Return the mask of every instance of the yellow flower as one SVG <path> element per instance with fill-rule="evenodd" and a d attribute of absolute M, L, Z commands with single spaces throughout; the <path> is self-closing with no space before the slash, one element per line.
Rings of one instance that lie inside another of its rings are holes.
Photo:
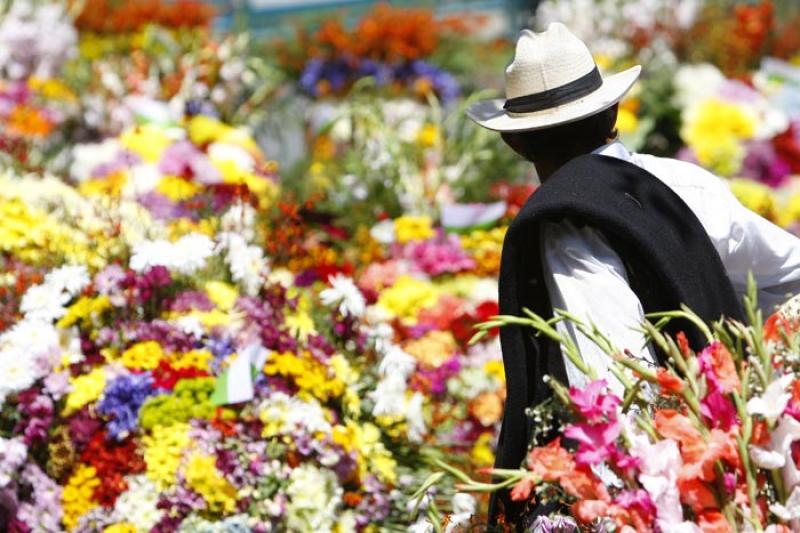
<path fill-rule="evenodd" d="M 494 462 L 495 458 L 492 448 L 492 443 L 493 439 L 491 433 L 483 433 L 477 440 L 471 452 L 471 457 L 474 464 L 478 467 L 491 466 Z"/>
<path fill-rule="evenodd" d="M 103 178 L 89 180 L 82 183 L 78 186 L 79 192 L 85 196 L 107 196 L 113 198 L 119 198 L 124 188 L 128 181 L 128 173 L 123 170 L 114 172 Z"/>
<path fill-rule="evenodd" d="M 289 352 L 282 353 L 271 352 L 265 364 L 264 371 L 269 376 L 282 376 L 293 381 L 300 390 L 298 396 L 304 398 L 313 397 L 325 402 L 332 398 L 340 397 L 345 391 L 345 384 L 337 377 L 332 375 L 329 367 L 319 362 L 308 352 L 304 352 L 299 356 Z"/>
<path fill-rule="evenodd" d="M 395 230 L 395 234 L 398 242 L 402 243 L 406 243 L 413 240 L 425 240 L 435 236 L 432 220 L 429 216 L 409 216 L 402 216 L 394 220 Z"/>
<path fill-rule="evenodd" d="M 730 187 L 731 191 L 744 206 L 764 217 L 771 220 L 775 218 L 775 198 L 771 188 L 763 184 L 747 179 L 735 179 L 730 181 Z M 782 217 L 788 214 L 786 209 L 781 209 L 780 214 Z"/>
<path fill-rule="evenodd" d="M 101 483 L 97 477 L 97 473 L 94 467 L 81 464 L 76 469 L 68 481 L 62 492 L 61 498 L 63 507 L 63 522 L 67 529 L 71 531 L 76 528 L 81 517 L 82 516 L 98 506 L 97 502 L 93 500 L 94 489 Z"/>
<path fill-rule="evenodd" d="M 329 161 L 335 156 L 335 145 L 329 135 L 324 134 L 319 136 L 314 140 L 312 152 L 313 161 Z"/>
<path fill-rule="evenodd" d="M 360 425 L 349 419 L 344 426 L 340 425 L 335 426 L 333 433 L 333 441 L 349 451 L 357 452 L 356 460 L 359 467 L 360 474 L 362 478 L 370 471 L 378 478 L 386 483 L 392 484 L 396 482 L 396 470 L 397 464 L 390 451 L 386 449 L 380 439 L 381 433 L 376 425 L 369 423 Z"/>
<path fill-rule="evenodd" d="M 231 324 L 234 318 L 231 314 L 218 309 L 214 309 L 210 311 L 193 311 L 186 316 L 197 318 L 205 328 L 210 329 L 221 326 L 227 326 Z"/>
<path fill-rule="evenodd" d="M 185 423 L 176 423 L 169 426 L 155 426 L 151 435 L 141 438 L 144 446 L 144 457 L 146 465 L 146 475 L 162 491 L 176 484 L 176 475 L 184 450 L 190 445 L 189 430 L 189 425 Z"/>
<path fill-rule="evenodd" d="M 622 134 L 635 132 L 638 127 L 638 118 L 635 113 L 627 109 L 621 108 L 620 107 L 617 118 L 616 127 Z"/>
<path fill-rule="evenodd" d="M 194 453 L 189 459 L 184 474 L 188 486 L 203 497 L 207 503 L 209 512 L 216 515 L 229 514 L 236 511 L 236 489 L 220 474 L 215 465 L 215 458 L 199 453 Z"/>
<path fill-rule="evenodd" d="M 233 286 L 227 283 L 220 281 L 210 281 L 206 283 L 205 288 L 207 294 L 210 300 L 220 309 L 224 311 L 228 311 L 232 309 L 236 302 L 239 296 L 238 290 Z"/>
<path fill-rule="evenodd" d="M 122 523 L 114 524 L 106 527 L 103 531 L 103 533 L 138 533 L 137 527 L 133 524 L 128 522 L 124 522 Z"/>
<path fill-rule="evenodd" d="M 432 307 L 437 303 L 439 294 L 435 286 L 428 282 L 404 275 L 398 278 L 393 286 L 382 291 L 377 302 L 380 306 L 395 316 L 412 324 L 416 322 L 416 318 L 421 309 Z"/>
<path fill-rule="evenodd" d="M 147 124 L 132 128 L 122 133 L 119 138 L 120 144 L 128 150 L 137 154 L 146 162 L 156 163 L 161 157 L 166 148 L 172 144 L 173 140 L 168 136 L 163 128 L 153 125 Z"/>
<path fill-rule="evenodd" d="M 714 99 L 708 99 L 689 112 L 681 132 L 682 137 L 693 150 L 702 165 L 723 176 L 730 176 L 739 171 L 744 154 L 742 141 L 754 137 L 756 124 L 754 117 L 741 106 L 737 104 Z"/>
<path fill-rule="evenodd" d="M 77 99 L 74 93 L 62 82 L 54 78 L 44 79 L 35 77 L 31 77 L 27 81 L 31 90 L 40 92 L 45 98 L 73 102 Z"/>
<path fill-rule="evenodd" d="M 436 125 L 428 123 L 423 126 L 419 131 L 416 138 L 416 141 L 419 146 L 423 148 L 430 148 L 438 145 L 441 141 L 441 134 L 439 129 Z"/>
<path fill-rule="evenodd" d="M 202 187 L 196 183 L 190 181 L 177 176 L 163 176 L 160 180 L 156 187 L 157 192 L 167 197 L 171 200 L 177 202 L 189 199 L 201 192 Z"/>
<path fill-rule="evenodd" d="M 67 313 L 57 322 L 57 327 L 63 329 L 69 328 L 81 321 L 85 325 L 90 325 L 93 319 L 97 319 L 107 310 L 111 308 L 111 303 L 109 298 L 103 295 L 95 298 L 87 297 L 81 297 L 72 305 L 67 309 Z"/>
<path fill-rule="evenodd" d="M 305 341 L 309 335 L 315 335 L 317 332 L 312 318 L 308 313 L 298 309 L 297 311 L 286 315 L 284 321 L 286 326 L 292 335 L 302 341 Z"/>
<path fill-rule="evenodd" d="M 214 358 L 212 353 L 207 350 L 194 350 L 180 354 L 173 355 L 170 361 L 171 366 L 176 369 L 182 369 L 193 368 L 206 371 L 210 371 L 210 362 Z"/>
<path fill-rule="evenodd" d="M 800 194 L 793 194 L 779 212 L 778 222 L 781 226 L 786 227 L 799 221 L 800 221 Z"/>
<path fill-rule="evenodd" d="M 168 229 L 169 239 L 174 242 L 190 233 L 200 233 L 210 237 L 214 237 L 217 231 L 217 224 L 218 220 L 214 218 L 206 218 L 195 221 L 185 217 L 179 217 L 169 222 Z"/>
<path fill-rule="evenodd" d="M 64 416 L 69 416 L 89 403 L 98 400 L 106 386 L 106 378 L 103 368 L 95 368 L 90 373 L 79 376 L 72 380 L 72 390 L 67 396 L 63 413 Z"/>
<path fill-rule="evenodd" d="M 502 383 L 505 383 L 505 378 L 504 369 L 502 361 L 496 360 L 486 362 L 484 365 L 484 372 L 488 375 L 493 377 Z"/>
<path fill-rule="evenodd" d="M 226 130 L 230 128 L 221 122 L 211 117 L 204 115 L 196 115 L 187 123 L 187 130 L 190 140 L 197 145 L 205 145 L 215 141 L 221 138 Z"/>
<path fill-rule="evenodd" d="M 130 369 L 143 370 L 152 370 L 158 367 L 160 361 L 164 359 L 165 355 L 159 343 L 155 341 L 138 342 L 123 352 L 120 358 L 123 365 Z"/>

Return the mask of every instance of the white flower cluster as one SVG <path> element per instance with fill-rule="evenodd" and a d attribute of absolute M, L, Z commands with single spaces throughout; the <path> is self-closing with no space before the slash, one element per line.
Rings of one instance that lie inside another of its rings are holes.
<path fill-rule="evenodd" d="M 20 307 L 24 318 L 0 336 L 0 375 L 4 377 L 0 383 L 0 405 L 7 395 L 24 390 L 32 385 L 35 381 L 51 374 L 53 368 L 61 363 L 64 352 L 60 335 L 52 323 L 65 314 L 67 304 L 89 284 L 89 274 L 84 266 L 65 266 L 49 273 L 42 284 L 30 287 L 23 296 Z M 78 362 L 81 357 L 79 345 L 72 341 L 68 343 L 66 354 L 71 362 Z"/>
<path fill-rule="evenodd" d="M 316 401 L 310 402 L 295 397 L 291 397 L 281 392 L 275 392 L 261 403 L 258 410 L 262 421 L 266 427 L 265 431 L 272 431 L 285 434 L 298 432 L 303 429 L 306 434 L 322 433 L 328 435 L 332 433 L 332 428 L 326 417 L 326 413 Z"/>
<path fill-rule="evenodd" d="M 268 260 L 264 255 L 263 248 L 248 243 L 240 234 L 230 232 L 218 234 L 217 252 L 225 252 L 225 261 L 230 270 L 233 280 L 239 283 L 248 295 L 255 296 L 263 285 L 269 270 Z"/>
<path fill-rule="evenodd" d="M 133 250 L 133 255 L 130 260 L 130 268 L 138 272 L 142 272 L 159 265 L 165 267 L 172 272 L 176 272 L 186 275 L 191 275 L 204 267 L 208 258 L 213 255 L 215 247 L 214 243 L 208 236 L 196 233 L 191 233 L 182 237 L 177 242 L 170 242 L 166 240 L 150 240 L 144 241 L 135 246 Z"/>
<path fill-rule="evenodd" d="M 376 387 L 370 394 L 370 398 L 375 402 L 372 412 L 373 416 L 400 416 L 406 419 L 408 426 L 408 437 L 413 442 L 420 442 L 427 431 L 423 411 L 424 398 L 418 391 L 409 396 L 407 392 L 407 380 L 416 368 L 416 360 L 396 345 L 390 344 L 386 350 L 379 364 L 379 372 L 381 378 Z"/>
<path fill-rule="evenodd" d="M 0 438 L 0 488 L 6 487 L 16 477 L 17 472 L 27 459 L 27 447 L 24 443 L 21 438 L 14 438 L 10 439 Z"/>
<path fill-rule="evenodd" d="M 292 532 L 305 532 L 330 533 L 334 531 L 338 533 L 355 532 L 355 522 L 352 512 L 341 513 L 339 509 L 342 503 L 343 489 L 339 484 L 334 472 L 330 470 L 322 470 L 311 464 L 303 464 L 292 471 L 286 493 L 289 498 L 287 509 L 287 529 Z"/>
<path fill-rule="evenodd" d="M 113 515 L 117 521 L 132 522 L 138 531 L 150 531 L 162 517 L 163 512 L 157 508 L 159 493 L 157 488 L 145 475 L 127 476 L 128 489 L 117 498 L 114 507 Z"/>
<path fill-rule="evenodd" d="M 62 2 L 32 2 L 28 0 L 16 0 L 11 2 L 9 10 L 0 21 L 0 73 L 11 79 L 23 79 L 29 76 L 44 78 L 51 78 L 57 76 L 65 62 L 77 53 L 77 32 L 66 13 Z"/>

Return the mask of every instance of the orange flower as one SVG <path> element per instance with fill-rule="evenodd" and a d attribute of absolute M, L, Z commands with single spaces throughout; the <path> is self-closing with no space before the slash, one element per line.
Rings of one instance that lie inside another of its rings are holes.
<path fill-rule="evenodd" d="M 703 533 L 732 533 L 733 531 L 731 527 L 722 514 L 717 510 L 701 512 L 698 517 L 698 524 Z"/>
<path fill-rule="evenodd" d="M 705 481 L 712 481 L 715 477 L 715 463 L 719 460 L 723 460 L 733 466 L 738 467 L 740 462 L 738 451 L 733 435 L 714 428 L 706 439 L 688 442 L 682 446 L 682 454 L 684 461 L 680 476 L 687 479 L 699 478 Z"/>
<path fill-rule="evenodd" d="M 698 513 L 705 509 L 716 508 L 717 504 L 715 496 L 709 487 L 701 481 L 696 479 L 678 479 L 678 487 L 680 492 L 681 502 L 691 507 L 694 512 Z"/>
<path fill-rule="evenodd" d="M 592 522 L 600 517 L 606 516 L 608 509 L 608 504 L 601 500 L 580 500 L 572 505 L 572 512 L 576 519 L 582 523 L 587 524 Z"/>
<path fill-rule="evenodd" d="M 526 476 L 517 483 L 512 489 L 510 494 L 512 501 L 524 501 L 528 500 L 535 485 L 533 478 L 529 476 Z"/>
<path fill-rule="evenodd" d="M 545 446 L 534 448 L 530 453 L 528 457 L 528 469 L 545 481 L 553 481 L 573 471 L 575 467 L 572 455 L 560 446 L 560 437 Z"/>
<path fill-rule="evenodd" d="M 569 472 L 565 473 L 559 478 L 559 483 L 566 492 L 579 499 L 611 501 L 606 489 L 602 482 L 594 477 L 592 473 L 586 469 L 582 468 L 577 468 Z"/>
<path fill-rule="evenodd" d="M 682 380 L 673 373 L 660 366 L 657 370 L 657 376 L 658 384 L 661 389 L 662 394 L 666 395 L 668 393 L 679 394 L 683 391 L 684 383 Z"/>
<path fill-rule="evenodd" d="M 39 138 L 43 138 L 50 134 L 54 128 L 54 124 L 46 118 L 44 114 L 36 109 L 22 105 L 17 105 L 12 110 L 8 118 L 7 128 L 8 134 L 24 137 Z"/>
<path fill-rule="evenodd" d="M 495 392 L 486 392 L 481 394 L 470 402 L 469 406 L 469 410 L 474 417 L 484 426 L 491 426 L 502 418 L 503 412 L 503 399 Z"/>
<path fill-rule="evenodd" d="M 722 387 L 722 392 L 727 393 L 741 390 L 741 385 L 737 371 L 732 357 L 726 346 L 719 342 L 714 342 L 703 351 L 701 357 L 709 357 L 714 372 Z"/>
<path fill-rule="evenodd" d="M 686 416 L 672 409 L 663 409 L 656 412 L 655 419 L 656 430 L 665 438 L 671 438 L 677 441 L 682 445 L 685 445 L 699 442 L 702 439 L 700 433 Z"/>

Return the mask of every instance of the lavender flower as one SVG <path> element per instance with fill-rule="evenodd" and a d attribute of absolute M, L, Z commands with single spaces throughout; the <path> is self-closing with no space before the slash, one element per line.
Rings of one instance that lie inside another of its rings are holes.
<path fill-rule="evenodd" d="M 556 515 L 552 517 L 542 515 L 537 517 L 528 530 L 531 533 L 570 533 L 578 531 L 576 522 L 570 517 L 560 515 Z"/>

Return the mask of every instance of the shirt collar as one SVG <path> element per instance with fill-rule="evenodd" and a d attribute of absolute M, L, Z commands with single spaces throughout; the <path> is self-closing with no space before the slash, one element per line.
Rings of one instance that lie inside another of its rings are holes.
<path fill-rule="evenodd" d="M 596 149 L 592 153 L 594 154 L 612 157 L 630 162 L 633 159 L 630 153 L 620 141 L 615 141 L 611 143 L 604 145 Z"/>

